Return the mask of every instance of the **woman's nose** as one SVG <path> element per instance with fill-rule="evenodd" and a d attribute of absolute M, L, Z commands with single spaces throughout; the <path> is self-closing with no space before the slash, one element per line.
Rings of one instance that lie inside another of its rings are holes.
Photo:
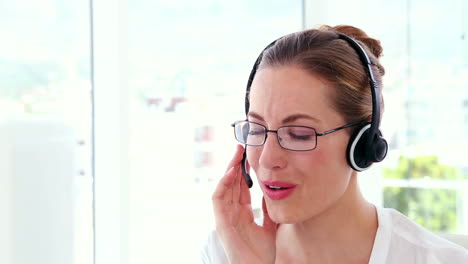
<path fill-rule="evenodd" d="M 261 152 L 259 160 L 259 165 L 266 168 L 271 169 L 278 169 L 285 168 L 287 163 L 285 158 L 286 158 L 285 152 L 286 150 L 281 147 L 279 143 L 277 134 L 271 131 L 268 135 L 264 144 L 261 148 Z"/>

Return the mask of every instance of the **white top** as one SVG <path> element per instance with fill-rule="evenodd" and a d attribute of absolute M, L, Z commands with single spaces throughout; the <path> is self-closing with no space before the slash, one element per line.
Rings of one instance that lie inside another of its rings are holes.
<path fill-rule="evenodd" d="M 399 212 L 393 209 L 376 207 L 378 218 L 378 227 L 370 259 L 369 264 L 400 264 L 404 263 L 421 264 L 437 264 L 442 263 L 459 264 L 468 264 L 468 250 L 456 244 L 442 238 L 432 233 L 418 225 Z M 214 230 L 209 236 L 203 249 L 202 248 L 200 263 L 227 264 L 229 263 L 225 254 L 222 244 Z"/>

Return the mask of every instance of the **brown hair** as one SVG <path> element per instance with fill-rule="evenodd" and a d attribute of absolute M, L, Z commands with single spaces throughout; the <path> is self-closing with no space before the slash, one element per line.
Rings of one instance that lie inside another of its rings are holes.
<path fill-rule="evenodd" d="M 355 39 L 366 51 L 371 62 L 373 74 L 379 88 L 382 88 L 382 80 L 385 70 L 378 60 L 382 53 L 382 48 L 379 41 L 368 36 L 365 32 L 358 28 L 346 25 L 340 25 L 334 27 L 324 26 L 291 34 L 281 38 L 263 52 L 259 69 L 276 66 L 291 65 L 296 65 L 324 80 L 333 87 L 331 101 L 335 110 L 341 113 L 346 122 L 366 121 L 370 120 L 372 113 L 372 100 L 369 83 L 369 77 L 364 66 L 357 53 L 345 40 L 339 39 L 337 33 L 341 33 Z M 381 114 L 383 111 L 383 98 L 380 91 L 379 97 L 381 101 Z"/>

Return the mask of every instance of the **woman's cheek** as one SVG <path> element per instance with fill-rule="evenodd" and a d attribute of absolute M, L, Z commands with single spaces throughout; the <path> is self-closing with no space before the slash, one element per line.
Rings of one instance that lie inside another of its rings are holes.
<path fill-rule="evenodd" d="M 252 169 L 256 171 L 258 167 L 259 161 L 258 163 L 261 153 L 261 147 L 251 147 L 247 146 L 246 150 L 248 162 Z"/>

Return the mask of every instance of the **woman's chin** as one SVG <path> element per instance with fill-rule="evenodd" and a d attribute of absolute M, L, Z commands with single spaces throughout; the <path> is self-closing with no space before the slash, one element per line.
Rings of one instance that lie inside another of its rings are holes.
<path fill-rule="evenodd" d="M 281 210 L 283 211 L 277 211 L 269 212 L 270 216 L 270 219 L 274 222 L 278 224 L 293 224 L 298 222 L 301 221 L 300 217 L 290 212 L 285 211 Z"/>

